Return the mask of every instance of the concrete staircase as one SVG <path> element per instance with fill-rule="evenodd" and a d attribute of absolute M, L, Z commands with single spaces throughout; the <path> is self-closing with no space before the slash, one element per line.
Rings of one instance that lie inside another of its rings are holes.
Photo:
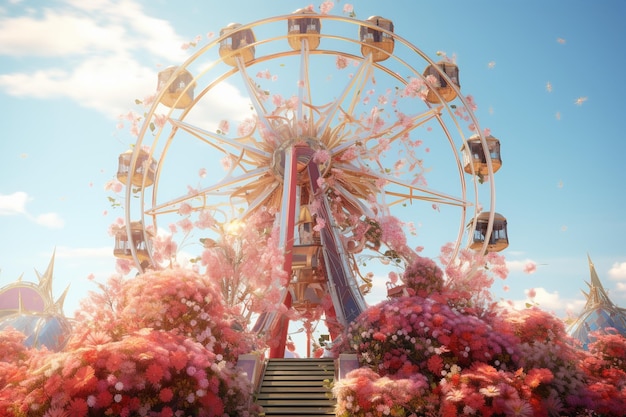
<path fill-rule="evenodd" d="M 304 416 L 309 417 L 334 416 L 334 412 L 336 401 L 330 394 L 328 383 L 333 381 L 335 377 L 335 365 L 333 359 L 269 359 L 266 364 L 265 369 L 258 393 L 256 403 L 262 407 L 266 417 L 275 417 Z"/>

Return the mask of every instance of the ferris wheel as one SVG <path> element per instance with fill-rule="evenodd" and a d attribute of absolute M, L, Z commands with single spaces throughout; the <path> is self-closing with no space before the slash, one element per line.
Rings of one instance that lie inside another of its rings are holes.
<path fill-rule="evenodd" d="M 182 212 L 192 225 L 207 214 L 220 225 L 243 221 L 259 210 L 275 213 L 280 227 L 280 246 L 286 255 L 285 268 L 291 278 L 284 300 L 287 307 L 308 306 L 330 293 L 333 306 L 325 313 L 344 326 L 366 308 L 357 257 L 371 251 L 382 258 L 394 258 L 397 247 L 387 247 L 379 238 L 385 219 L 400 217 L 406 230 L 415 230 L 415 240 L 435 253 L 444 243 L 453 242 L 455 252 L 466 245 L 481 251 L 500 250 L 507 246 L 506 219 L 495 212 L 495 185 L 492 177 L 501 165 L 499 140 L 482 133 L 472 109 L 473 103 L 460 92 L 459 69 L 451 59 L 434 60 L 394 32 L 393 22 L 377 15 L 365 20 L 318 14 L 309 9 L 300 9 L 291 14 L 273 17 L 246 24 L 231 24 L 221 30 L 220 35 L 182 63 L 159 72 L 156 100 L 147 113 L 133 149 L 120 155 L 118 177 L 125 185 L 125 225 L 116 237 L 115 255 L 134 259 L 139 271 L 159 265 L 150 246 L 156 232 L 180 221 Z M 276 333 L 284 342 L 285 330 L 271 313 L 261 316 L 254 329 Z M 193 251 L 194 245 L 179 245 L 180 250 Z"/>

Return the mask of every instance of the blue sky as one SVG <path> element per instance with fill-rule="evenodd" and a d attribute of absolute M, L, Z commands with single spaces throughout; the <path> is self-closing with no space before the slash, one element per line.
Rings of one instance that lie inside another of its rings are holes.
<path fill-rule="evenodd" d="M 437 50 L 457 57 L 463 93 L 475 97 L 480 124 L 501 140 L 503 167 L 496 175 L 497 211 L 507 217 L 510 246 L 504 253 L 511 271 L 508 280 L 494 284 L 496 296 L 523 303 L 528 288 L 536 288 L 538 305 L 563 316 L 566 311 L 578 312 L 584 302 L 581 292 L 589 278 L 587 255 L 591 257 L 612 301 L 626 307 L 626 221 L 623 214 L 626 201 L 626 142 L 621 129 L 626 85 L 620 74 L 626 63 L 626 51 L 620 43 L 626 36 L 626 3 L 618 0 L 596 2 L 572 0 L 511 2 L 495 1 L 343 1 L 337 2 L 331 14 L 341 15 L 344 4 L 352 4 L 359 20 L 378 14 L 394 21 L 395 32 L 435 59 Z M 44 272 L 55 250 L 55 292 L 58 296 L 69 284 L 66 313 L 71 315 L 86 292 L 95 288 L 87 278 L 91 273 L 101 282 L 116 270 L 108 227 L 123 212 L 110 207 L 104 185 L 115 176 L 118 155 L 135 142 L 127 130 L 117 130 L 118 116 L 134 108 L 134 100 L 154 92 L 157 71 L 164 66 L 182 63 L 194 50 L 182 50 L 183 44 L 218 30 L 232 22 L 247 23 L 273 16 L 287 14 L 310 3 L 290 0 L 220 2 L 211 0 L 178 2 L 154 1 L 47 1 L 44 8 L 39 1 L 11 0 L 0 5 L 0 105 L 3 110 L 3 137 L 0 141 L 0 288 L 23 275 L 24 280 L 35 281 L 35 270 Z M 522 269 L 527 262 L 537 263 L 536 273 L 526 275 Z"/>

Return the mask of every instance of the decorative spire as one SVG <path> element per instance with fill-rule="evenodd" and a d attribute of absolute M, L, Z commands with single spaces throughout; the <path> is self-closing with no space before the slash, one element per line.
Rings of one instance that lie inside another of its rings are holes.
<path fill-rule="evenodd" d="M 589 287 L 589 293 L 582 291 L 586 298 L 586 304 L 584 310 L 587 311 L 595 308 L 601 306 L 614 307 L 599 278 L 594 265 L 589 255 L 588 256 L 588 260 L 590 271 L 590 282 L 586 282 Z"/>
<path fill-rule="evenodd" d="M 68 283 L 68 285 L 62 294 L 54 303 L 54 312 L 58 313 L 62 315 L 63 315 L 63 307 L 64 301 L 67 295 L 70 286 Z"/>
<path fill-rule="evenodd" d="M 580 341 L 585 350 L 594 339 L 593 332 L 600 331 L 610 328 L 615 329 L 622 335 L 626 335 L 626 309 L 621 308 L 613 304 L 599 279 L 593 263 L 588 254 L 588 259 L 590 271 L 590 282 L 586 282 L 589 287 L 589 293 L 583 292 L 586 298 L 586 304 L 578 319 L 571 324 L 568 330 L 569 334 Z"/>
<path fill-rule="evenodd" d="M 50 262 L 44 274 L 42 276 L 36 269 L 35 272 L 39 281 L 39 288 L 44 296 L 46 304 L 45 308 L 47 309 L 52 306 L 53 302 L 53 294 L 52 290 L 53 282 L 53 276 L 54 264 L 56 248 L 55 248 L 52 255 Z"/>

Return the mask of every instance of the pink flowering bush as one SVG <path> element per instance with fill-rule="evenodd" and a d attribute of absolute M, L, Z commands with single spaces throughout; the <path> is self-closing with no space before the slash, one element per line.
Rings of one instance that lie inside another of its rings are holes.
<path fill-rule="evenodd" d="M 52 417 L 61 416 L 155 416 L 170 417 L 179 415 L 216 416 L 229 415 L 250 416 L 250 403 L 251 388 L 246 378 L 239 374 L 232 364 L 222 360 L 199 343 L 171 332 L 144 329 L 113 342 L 103 334 L 95 334 L 84 339 L 82 347 L 62 352 L 45 355 L 35 355 L 30 359 L 29 371 L 23 380 L 8 384 L 2 391 L 12 395 L 12 400 L 1 402 L 0 414 L 4 416 Z"/>
<path fill-rule="evenodd" d="M 231 224 L 230 228 L 235 230 L 221 230 L 217 240 L 202 238 L 203 250 L 196 264 L 203 267 L 207 276 L 216 283 L 226 306 L 239 309 L 247 322 L 252 314 L 275 310 L 280 303 L 280 289 L 288 283 L 289 277 L 283 268 L 284 256 L 279 247 L 279 229 L 275 225 L 275 214 L 261 210 L 249 216 L 244 223 Z"/>
<path fill-rule="evenodd" d="M 90 298 L 81 301 L 81 308 L 76 314 L 76 320 L 80 323 L 70 345 L 79 347 L 85 339 L 97 334 L 102 334 L 114 341 L 118 341 L 126 335 L 147 328 L 170 332 L 193 340 L 203 345 L 210 351 L 233 363 L 237 360 L 239 354 L 253 351 L 258 342 L 251 334 L 242 332 L 243 328 L 238 315 L 224 304 L 219 290 L 210 278 L 187 269 L 176 268 L 157 271 L 149 271 L 134 278 L 125 280 L 116 276 L 112 277 L 106 285 L 100 285 L 101 292 L 91 294 Z"/>
<path fill-rule="evenodd" d="M 11 404 L 16 399 L 13 390 L 7 388 L 13 383 L 25 380 L 28 374 L 28 361 L 31 354 L 35 352 L 24 345 L 24 335 L 20 332 L 11 328 L 0 331 L 0 405 Z M 4 415 L 3 408 L 0 406 L 0 415 Z"/>
<path fill-rule="evenodd" d="M 626 394 L 626 338 L 618 333 L 613 329 L 607 329 L 605 333 L 597 333 L 593 336 L 597 339 L 589 345 L 589 354 L 582 362 L 582 367 L 589 379 L 588 391 L 598 413 L 606 415 L 622 415 L 624 411 Z M 615 400 L 622 398 L 621 402 Z"/>
<path fill-rule="evenodd" d="M 333 390 L 338 400 L 337 416 L 573 416 L 594 415 L 621 416 L 626 406 L 626 389 L 625 366 L 626 339 L 617 335 L 600 335 L 588 353 L 580 349 L 566 333 L 563 321 L 537 308 L 531 308 L 520 311 L 502 309 L 490 301 L 489 293 L 471 290 L 472 283 L 459 273 L 443 276 L 442 272 L 432 260 L 417 256 L 401 277 L 409 295 L 385 301 L 364 311 L 347 330 L 336 352 L 354 352 L 362 366 L 335 383 Z M 492 281 L 487 272 L 499 274 L 500 260 L 492 257 L 484 258 L 476 255 L 481 261 L 465 271 L 479 278 L 476 282 L 482 284 Z M 465 255 L 447 271 L 457 272 L 472 262 Z"/>
<path fill-rule="evenodd" d="M 169 417 L 182 415 L 211 416 L 246 416 L 258 414 L 258 408 L 251 403 L 252 388 L 246 376 L 236 369 L 235 364 L 240 353 L 254 350 L 258 342 L 250 333 L 244 332 L 236 314 L 224 304 L 219 290 L 209 278 L 190 270 L 169 269 L 149 272 L 130 279 L 113 277 L 81 303 L 82 309 L 77 312 L 73 335 L 65 351 L 58 353 L 26 348 L 22 345 L 23 334 L 10 330 L 0 332 L 0 389 L 0 416 L 64 417 L 103 416 L 154 416 Z"/>
<path fill-rule="evenodd" d="M 407 267 L 402 276 L 402 279 L 410 295 L 416 295 L 423 298 L 434 293 L 442 293 L 444 283 L 443 276 L 443 272 L 436 262 L 428 258 L 416 256 L 414 262 Z"/>

